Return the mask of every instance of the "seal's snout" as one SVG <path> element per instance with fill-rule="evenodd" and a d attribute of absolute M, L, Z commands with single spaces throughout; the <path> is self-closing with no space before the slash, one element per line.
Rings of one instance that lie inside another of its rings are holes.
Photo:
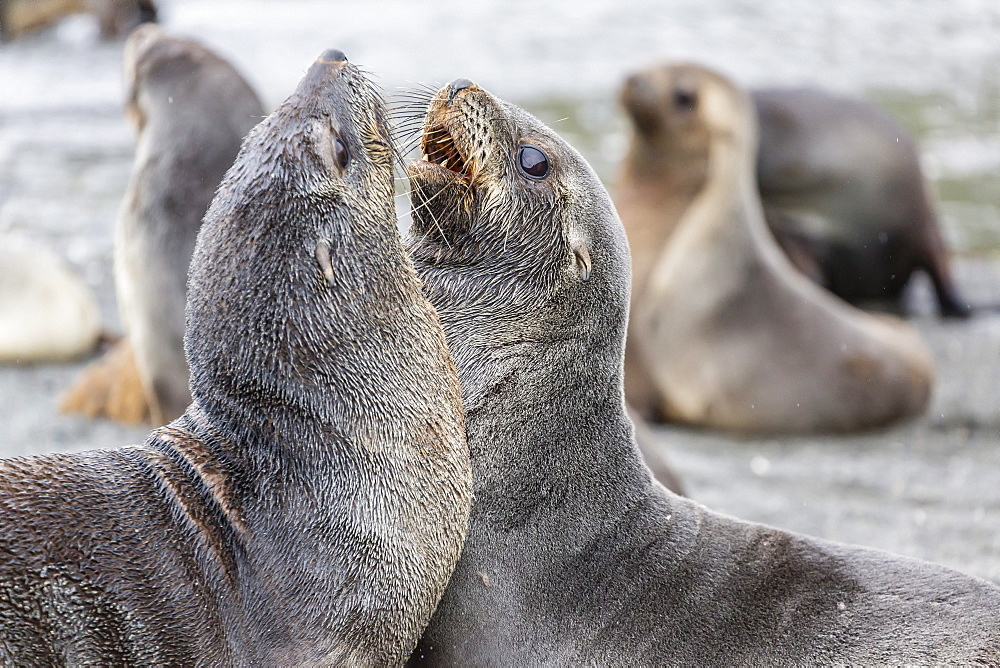
<path fill-rule="evenodd" d="M 328 49 L 320 56 L 319 60 L 324 63 L 329 64 L 333 64 L 344 63 L 348 60 L 344 52 L 338 49 Z"/>
<path fill-rule="evenodd" d="M 646 72 L 638 72 L 630 75 L 621 86 L 619 101 L 633 122 L 636 129 L 643 133 L 653 133 L 659 125 L 660 108 L 656 87 Z"/>
<path fill-rule="evenodd" d="M 633 73 L 627 77 L 622 86 L 621 93 L 621 102 L 628 108 L 643 105 L 652 106 L 652 101 L 655 96 L 656 92 L 648 77 L 643 73 Z"/>
<path fill-rule="evenodd" d="M 475 84 L 470 80 L 463 78 L 459 78 L 451 83 L 448 88 L 448 100 L 450 101 L 461 91 L 474 86 Z"/>

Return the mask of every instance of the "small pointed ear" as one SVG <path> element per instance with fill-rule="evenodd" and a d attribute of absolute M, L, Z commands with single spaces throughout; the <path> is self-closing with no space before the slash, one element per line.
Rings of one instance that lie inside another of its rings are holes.
<path fill-rule="evenodd" d="M 331 247 L 329 241 L 321 239 L 316 245 L 315 256 L 323 274 L 329 284 L 333 285 L 333 269 L 331 259 Z"/>
<path fill-rule="evenodd" d="M 577 269 L 582 280 L 585 282 L 589 280 L 591 272 L 591 260 L 586 243 L 580 242 L 574 248 L 574 253 L 576 260 Z"/>

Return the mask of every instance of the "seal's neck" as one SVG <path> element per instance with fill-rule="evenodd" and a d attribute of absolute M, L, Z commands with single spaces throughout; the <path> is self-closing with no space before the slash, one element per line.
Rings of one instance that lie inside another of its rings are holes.
<path fill-rule="evenodd" d="M 708 151 L 691 154 L 682 154 L 672 151 L 658 143 L 651 143 L 639 137 L 634 137 L 618 176 L 615 192 L 615 205 L 625 226 L 631 248 L 633 287 L 632 301 L 640 300 L 650 270 L 657 257 L 662 253 L 685 211 L 705 185 L 708 167 Z"/>
<path fill-rule="evenodd" d="M 768 259 L 777 249 L 766 226 L 756 182 L 757 135 L 756 117 L 750 104 L 745 104 L 726 127 L 714 131 L 710 147 L 707 177 L 702 187 L 680 219 L 674 239 L 678 247 L 703 244 L 730 249 L 733 262 L 752 257 Z"/>
<path fill-rule="evenodd" d="M 419 285 L 394 233 L 394 211 L 380 212 L 387 220 L 347 223 L 313 204 L 311 214 L 319 229 L 291 225 L 284 228 L 267 219 L 267 210 L 242 212 L 245 223 L 239 228 L 226 216 L 209 211 L 192 264 L 186 342 L 191 367 L 192 395 L 236 449 L 232 455 L 245 471 L 264 472 L 276 462 L 291 468 L 327 470 L 324 464 L 336 458 L 335 443 L 379 442 L 380 420 L 400 418 L 397 398 L 387 388 L 400 386 L 405 368 L 419 357 L 412 347 L 427 325 L 426 318 L 400 319 L 398 309 L 420 298 Z M 316 246 L 325 239 L 332 243 L 326 275 L 316 260 Z M 286 203 L 287 210 L 296 210 L 295 203 Z"/>
<path fill-rule="evenodd" d="M 634 444 L 632 425 L 625 412 L 622 385 L 622 347 L 624 312 L 617 327 L 596 321 L 587 336 L 552 343 L 524 343 L 497 348 L 469 345 L 459 323 L 443 321 L 446 335 L 455 331 L 449 342 L 456 359 L 466 412 L 466 425 L 474 476 L 474 506 L 472 524 L 485 521 L 492 529 L 504 530 L 540 512 L 553 521 L 573 521 L 587 506 L 635 494 L 649 485 L 649 475 Z"/>

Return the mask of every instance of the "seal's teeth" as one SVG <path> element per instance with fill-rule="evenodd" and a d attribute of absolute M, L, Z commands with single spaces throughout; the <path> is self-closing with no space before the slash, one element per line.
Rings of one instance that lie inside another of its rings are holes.
<path fill-rule="evenodd" d="M 447 168 L 448 166 L 448 159 L 446 158 L 442 161 L 441 165 L 442 167 Z"/>

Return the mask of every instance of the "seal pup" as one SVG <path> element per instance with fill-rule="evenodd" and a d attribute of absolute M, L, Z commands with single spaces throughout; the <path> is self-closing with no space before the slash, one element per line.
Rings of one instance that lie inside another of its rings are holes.
<path fill-rule="evenodd" d="M 292 96 L 249 134 L 205 218 L 191 265 L 185 343 L 192 369 L 193 403 L 181 418 L 152 432 L 141 446 L 10 460 L 0 463 L 0 664 L 203 665 L 391 665 L 405 661 L 430 617 L 461 550 L 469 510 L 471 477 L 456 373 L 437 318 L 399 241 L 393 199 L 393 151 L 386 112 L 377 93 L 341 51 L 329 50 L 313 64 Z"/>
<path fill-rule="evenodd" d="M 644 417 L 747 433 L 848 432 L 877 427 L 922 413 L 929 400 L 934 373 L 930 352 L 914 330 L 898 319 L 865 313 L 832 296 L 796 271 L 778 247 L 765 224 L 756 185 L 756 122 L 750 97 L 723 77 L 701 67 L 656 66 L 630 76 L 622 96 L 636 121 L 618 207 L 633 250 L 633 289 L 626 361 L 626 399 Z M 698 147 L 703 153 L 690 166 L 702 183 L 688 203 L 665 209 L 658 198 L 641 196 L 662 181 L 667 192 L 673 192 L 671 173 L 690 169 L 685 159 L 674 157 Z M 639 178 L 640 161 L 680 132 L 681 141 L 666 157 L 651 157 L 651 171 Z"/>
<path fill-rule="evenodd" d="M 138 140 L 132 174 L 117 222 L 115 245 L 115 278 L 121 315 L 127 338 L 87 369 L 62 399 L 61 410 L 135 424 L 148 419 L 157 427 L 181 415 L 190 402 L 189 373 L 183 349 L 184 314 L 188 266 L 203 217 L 226 170 L 232 165 L 244 136 L 266 115 L 256 94 L 231 64 L 194 40 L 173 36 L 149 23 L 132 32 L 124 47 L 124 68 L 127 92 L 126 115 Z"/>
<path fill-rule="evenodd" d="M 414 215 L 409 247 L 429 298 L 435 304 L 460 374 L 474 474 L 474 501 L 464 553 L 411 662 L 450 665 L 798 665 L 841 663 L 1000 662 L 1000 587 L 929 563 L 796 535 L 717 514 L 669 492 L 652 479 L 636 447 L 623 399 L 622 369 L 629 286 L 629 257 L 625 235 L 606 191 L 585 161 L 549 129 L 524 112 L 461 78 L 439 92 L 428 108 L 421 142 L 426 159 L 409 167 Z"/>
<path fill-rule="evenodd" d="M 6 236 L 0 243 L 0 363 L 26 363 L 66 361 L 89 353 L 97 343 L 100 335 L 99 313 L 96 298 L 86 284 L 51 252 L 26 241 Z"/>
<path fill-rule="evenodd" d="M 811 88 L 770 88 L 750 91 L 761 130 L 756 173 L 766 221 L 781 246 L 799 269 L 841 298 L 855 305 L 879 301 L 898 307 L 905 287 L 915 271 L 925 271 L 932 283 L 942 316 L 967 317 L 971 309 L 957 291 L 929 185 L 921 169 L 918 150 L 911 137 L 890 117 L 868 102 Z"/>

